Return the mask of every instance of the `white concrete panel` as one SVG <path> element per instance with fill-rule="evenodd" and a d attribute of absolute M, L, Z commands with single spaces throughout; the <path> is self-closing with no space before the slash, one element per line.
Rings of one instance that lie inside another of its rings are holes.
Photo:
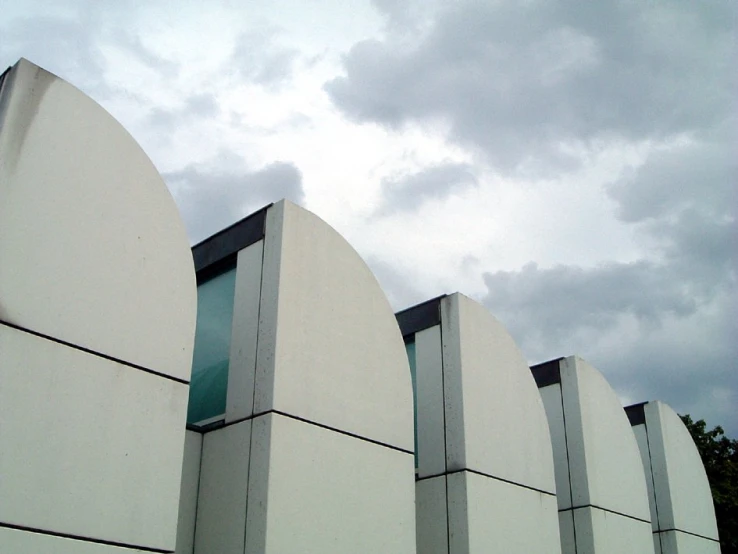
<path fill-rule="evenodd" d="M 194 271 L 188 240 L 173 198 L 152 163 L 126 130 L 94 101 L 61 79 L 22 59 L 6 76 L 0 100 L 0 293 L 4 321 L 182 379 L 189 380 L 195 327 L 196 296 Z"/>
<path fill-rule="evenodd" d="M 581 358 L 570 357 L 561 361 L 561 375 L 573 504 L 579 506 L 591 504 L 651 522 L 645 477 L 638 447 L 628 419 L 615 393 L 601 374 Z"/>
<path fill-rule="evenodd" d="M 659 533 L 662 546 L 662 550 L 664 554 L 720 554 L 721 551 L 719 542 L 695 536 L 678 531 L 668 531 Z"/>
<path fill-rule="evenodd" d="M 206 433 L 203 439 L 196 526 L 195 531 L 195 553 L 243 554 L 246 518 L 251 432 L 252 422 L 249 420 Z"/>
<path fill-rule="evenodd" d="M 388 448 L 304 422 L 276 414 L 268 414 L 254 419 L 252 461 L 249 494 L 246 552 L 262 552 L 266 554 L 293 552 L 322 554 L 341 553 L 386 553 L 410 554 L 415 552 L 415 492 L 413 455 Z"/>
<path fill-rule="evenodd" d="M 561 550 L 562 554 L 577 554 L 574 527 L 573 510 L 559 511 L 559 526 L 561 542 Z"/>
<path fill-rule="evenodd" d="M 446 476 L 441 476 L 424 479 L 416 482 L 415 486 L 416 496 L 416 530 L 417 552 L 425 554 L 448 554 L 448 532 L 446 486 Z"/>
<path fill-rule="evenodd" d="M 650 514 L 651 516 L 652 528 L 655 532 L 659 529 L 655 497 L 654 485 L 651 461 L 648 434 L 645 424 L 641 424 L 631 427 L 636 439 L 640 454 L 647 486 Z"/>
<path fill-rule="evenodd" d="M 417 419 L 418 477 L 442 474 L 446 469 L 445 436 L 442 351 L 441 338 L 441 327 L 438 325 L 415 334 Z"/>
<path fill-rule="evenodd" d="M 573 510 L 577 545 L 577 554 L 627 554 L 633 553 L 644 554 L 654 554 L 652 536 L 650 523 L 637 520 L 595 508 L 586 507 Z"/>
<path fill-rule="evenodd" d="M 466 472 L 462 474 L 467 483 L 466 489 L 469 536 L 469 553 L 502 552 L 510 554 L 558 554 L 560 542 L 556 497 L 472 473 Z"/>
<path fill-rule="evenodd" d="M 470 514 L 468 509 L 467 488 L 468 481 L 465 477 L 465 472 L 457 472 L 452 474 L 447 475 L 447 502 L 449 545 L 449 550 L 450 554 L 471 554 L 469 532 Z"/>
<path fill-rule="evenodd" d="M 507 331 L 483 306 L 460 294 L 453 294 L 441 300 L 446 418 L 447 466 L 449 470 L 468 468 L 548 492 L 555 492 L 552 448 L 544 406 L 526 360 Z"/>
<path fill-rule="evenodd" d="M 263 241 L 259 241 L 238 252 L 231 343 L 229 363 L 228 385 L 226 403 L 226 423 L 248 417 L 253 414 L 253 406 L 255 373 L 262 271 Z"/>
<path fill-rule="evenodd" d="M 172 551 L 175 545 L 184 435 L 184 423 L 188 393 L 187 385 L 172 381 L 5 326 L 0 325 L 0 473 L 0 521 L 32 528 Z"/>
<path fill-rule="evenodd" d="M 407 356 L 392 309 L 374 276 L 352 247 L 334 230 L 316 216 L 285 200 L 269 208 L 267 214 L 258 347 L 255 409 L 257 413 L 274 409 L 410 451 L 414 450 L 412 388 Z"/>
<path fill-rule="evenodd" d="M 143 550 L 108 545 L 30 532 L 14 529 L 0 527 L 0 554 L 126 554 L 143 553 Z"/>
<path fill-rule="evenodd" d="M 676 529 L 714 539 L 718 539 L 718 534 L 712 497 L 706 474 L 698 451 L 688 431 L 677 414 L 667 405 L 661 402 L 649 402 L 644 407 L 651 451 L 651 458 L 658 508 L 660 529 Z"/>
<path fill-rule="evenodd" d="M 572 507 L 569 477 L 569 466 L 561 388 L 561 384 L 553 384 L 539 390 L 546 412 L 551 439 L 553 454 L 556 491 L 559 509 L 564 510 Z"/>
<path fill-rule="evenodd" d="M 183 464 L 180 491 L 179 511 L 177 529 L 176 554 L 194 554 L 194 537 L 197 503 L 199 491 L 200 464 L 202 449 L 202 434 L 192 431 L 186 431 Z"/>
<path fill-rule="evenodd" d="M 248 494 L 251 503 L 247 505 L 246 516 L 246 531 L 245 544 L 246 552 L 265 553 L 268 535 L 267 522 L 267 506 L 269 502 L 270 488 L 270 468 L 272 456 L 271 447 L 273 414 L 267 414 L 255 417 L 252 421 L 251 436 L 251 453 L 249 465 Z"/>

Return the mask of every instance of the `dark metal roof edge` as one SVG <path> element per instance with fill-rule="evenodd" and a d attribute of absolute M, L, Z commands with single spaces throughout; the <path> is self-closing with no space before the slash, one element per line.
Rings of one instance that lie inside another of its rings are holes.
<path fill-rule="evenodd" d="M 440 302 L 448 295 L 444 294 L 410 307 L 396 313 L 395 316 L 402 335 L 406 337 L 415 333 L 434 326 L 440 324 L 441 320 Z"/>
<path fill-rule="evenodd" d="M 266 212 L 274 204 L 269 204 L 246 217 L 200 242 L 191 248 L 195 269 L 198 274 L 204 270 L 210 270 L 212 266 L 229 265 L 237 252 L 264 238 L 266 216 Z"/>
<path fill-rule="evenodd" d="M 0 74 L 0 84 L 1 84 L 5 77 L 11 70 L 13 66 L 9 66 L 1 73 Z"/>
<path fill-rule="evenodd" d="M 641 402 L 639 403 L 624 407 L 624 410 L 630 422 L 631 426 L 635 426 L 641 424 L 645 424 L 645 412 L 644 407 L 649 402 Z"/>
<path fill-rule="evenodd" d="M 560 357 L 555 359 L 544 362 L 531 366 L 530 369 L 538 388 L 542 388 L 548 386 L 559 383 L 561 382 L 560 367 L 560 362 L 566 358 Z"/>
<path fill-rule="evenodd" d="M 8 106 L 10 95 L 12 93 L 13 81 L 13 77 L 10 76 L 12 69 L 16 66 L 8 66 L 0 75 L 0 128 L 2 128 Z"/>
<path fill-rule="evenodd" d="M 202 240 L 198 243 L 192 246 L 193 250 L 212 240 L 236 227 L 241 225 L 248 220 L 256 216 L 262 212 L 264 212 L 274 204 L 270 203 L 265 206 L 255 211 L 241 219 L 224 228 L 210 236 Z"/>

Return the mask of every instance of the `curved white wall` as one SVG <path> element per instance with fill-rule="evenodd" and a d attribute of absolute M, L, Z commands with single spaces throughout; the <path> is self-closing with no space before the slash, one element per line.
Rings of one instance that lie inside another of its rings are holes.
<path fill-rule="evenodd" d="M 22 59 L 4 79 L 0 108 L 0 320 L 186 381 L 189 377 L 195 322 L 195 280 L 188 240 L 175 203 L 151 161 L 125 129 L 98 104 L 65 81 Z"/>
<path fill-rule="evenodd" d="M 659 524 L 662 529 L 676 528 L 714 539 L 718 538 L 713 502 L 709 484 L 701 458 L 691 436 L 676 412 L 663 402 L 650 402 L 644 407 L 646 414 L 646 421 L 649 426 L 649 441 L 651 445 L 652 464 L 657 463 L 667 471 L 654 471 L 657 498 L 660 506 L 670 503 L 671 510 L 659 510 Z"/>
<path fill-rule="evenodd" d="M 417 397 L 418 457 L 418 479 L 416 483 L 418 549 L 427 554 L 462 554 L 468 552 L 549 553 L 560 551 L 552 449 L 544 407 L 525 359 L 505 328 L 482 305 L 458 293 L 440 299 L 440 324 L 414 332 Z"/>
<path fill-rule="evenodd" d="M 555 494 L 552 449 L 544 407 L 525 359 L 512 338 L 500 322 L 482 305 L 461 294 L 447 296 L 442 302 L 442 328 L 444 348 L 444 372 L 446 395 L 447 462 L 449 470 L 468 468 Z"/>
<path fill-rule="evenodd" d="M 563 552 L 582 554 L 593 552 L 600 554 L 626 552 L 652 552 L 651 522 L 646 484 L 637 444 L 628 420 L 615 393 L 600 372 L 579 357 L 570 357 L 545 364 L 556 368 L 557 377 L 539 386 L 548 417 L 554 454 Z M 534 374 L 541 370 L 533 367 Z"/>
<path fill-rule="evenodd" d="M 129 134 L 103 109 L 71 85 L 23 59 L 6 74 L 0 90 L 0 377 L 0 529 L 21 551 L 98 552 L 136 548 L 172 551 L 175 543 L 186 409 L 195 320 L 195 279 L 189 245 L 175 205 L 157 171 Z"/>
<path fill-rule="evenodd" d="M 640 467 L 640 454 L 619 400 L 617 396 L 601 373 L 581 358 L 567 358 L 562 369 L 562 380 L 564 384 L 564 397 L 568 434 L 575 433 L 568 444 L 574 506 L 592 504 L 650 521 L 646 483 Z"/>
<path fill-rule="evenodd" d="M 653 401 L 641 405 L 630 407 L 626 411 L 640 411 L 643 415 L 632 428 L 638 441 L 649 490 L 653 530 L 656 544 L 660 544 L 661 552 L 665 554 L 708 552 L 719 552 L 718 533 L 712 496 L 709 484 L 701 458 L 689 432 L 675 411 L 663 402 Z"/>
<path fill-rule="evenodd" d="M 391 308 L 375 277 L 354 249 L 332 228 L 313 214 L 287 201 L 283 201 L 270 208 L 267 214 L 258 344 L 255 413 L 275 409 L 410 451 L 413 447 L 412 385 L 405 349 Z"/>

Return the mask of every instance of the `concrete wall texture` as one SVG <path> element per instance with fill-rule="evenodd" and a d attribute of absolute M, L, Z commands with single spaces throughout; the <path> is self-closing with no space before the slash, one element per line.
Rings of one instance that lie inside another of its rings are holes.
<path fill-rule="evenodd" d="M 614 392 L 596 369 L 577 357 L 569 357 L 533 367 L 533 372 L 538 382 L 548 418 L 553 449 L 563 553 L 579 553 L 652 552 L 651 523 L 645 478 L 637 445 L 628 420 Z"/>
<path fill-rule="evenodd" d="M 639 447 L 648 489 L 654 545 L 657 554 L 706 553 L 720 552 L 714 509 L 709 484 L 700 456 L 688 431 L 677 414 L 666 404 L 656 401 L 632 406 L 626 408 Z"/>
<path fill-rule="evenodd" d="M 264 237 L 237 253 L 235 302 L 226 408 L 222 427 L 204 433 L 201 439 L 191 433 L 185 466 L 191 480 L 183 482 L 182 512 L 188 514 L 181 531 L 178 552 L 415 552 L 415 534 L 412 389 L 407 357 L 391 309 L 374 276 L 345 240 L 316 216 L 284 200 L 266 209 Z"/>
<path fill-rule="evenodd" d="M 558 531 L 553 459 L 543 406 L 527 364 L 509 334 L 482 306 L 459 293 L 439 299 L 440 323 L 405 336 L 414 342 L 417 398 L 418 466 L 416 487 L 418 551 L 438 553 L 503 552 L 558 552 Z"/>
<path fill-rule="evenodd" d="M 707 553 L 720 552 L 710 491 L 696 447 L 676 414 L 663 403 L 651 402 L 623 409 L 602 374 L 578 357 L 563 358 L 530 368 L 508 332 L 485 308 L 460 293 L 444 296 L 394 314 L 375 277 L 354 249 L 332 228 L 312 213 L 285 201 L 270 205 L 190 249 L 176 206 L 156 169 L 128 133 L 98 105 L 67 83 L 23 59 L 0 77 L 0 553 L 122 554 L 128 551 L 193 554 L 310 553 L 470 554 L 479 553 Z"/>
<path fill-rule="evenodd" d="M 195 279 L 187 237 L 173 200 L 155 168 L 128 133 L 97 104 L 70 85 L 23 59 L 4 76 L 0 91 L 0 518 L 0 552 L 101 552 L 142 549 L 173 550 L 175 543 L 186 409 L 195 323 Z"/>

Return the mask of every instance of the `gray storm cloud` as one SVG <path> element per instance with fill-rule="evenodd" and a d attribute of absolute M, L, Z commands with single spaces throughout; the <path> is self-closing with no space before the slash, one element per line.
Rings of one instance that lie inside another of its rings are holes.
<path fill-rule="evenodd" d="M 424 25 L 408 25 L 413 3 L 374 2 L 389 18 L 386 37 L 357 42 L 344 59 L 344 73 L 324 85 L 334 104 L 350 119 L 396 129 L 441 119 L 448 125 L 448 139 L 474 152 L 497 173 L 511 177 L 560 178 L 580 167 L 589 156 L 616 142 L 647 147 L 644 163 L 612 178 L 606 189 L 621 223 L 632 226 L 649 253 L 631 263 L 605 262 L 596 267 L 559 266 L 541 269 L 533 262 L 517 271 L 486 270 L 484 303 L 510 327 L 532 361 L 578 352 L 598 363 L 618 387 L 634 401 L 659 395 L 680 410 L 692 410 L 738 434 L 738 422 L 733 409 L 738 399 L 737 345 L 730 311 L 736 307 L 738 176 L 735 101 L 738 81 L 732 68 L 735 58 L 736 6 L 727 0 L 707 3 L 571 2 L 461 2 L 439 7 Z M 385 211 L 402 210 L 415 198 L 448 196 L 459 183 L 451 175 L 435 186 L 433 167 L 410 177 L 384 183 Z"/>
<path fill-rule="evenodd" d="M 335 103 L 349 118 L 397 127 L 412 121 L 441 117 L 449 121 L 452 138 L 483 153 L 500 169 L 511 171 L 522 164 L 553 165 L 557 170 L 576 163 L 561 145 L 567 143 L 587 145 L 619 135 L 630 140 L 658 138 L 719 123 L 732 105 L 735 90 L 732 63 L 735 10 L 728 1 L 704 3 L 668 3 L 602 2 L 584 6 L 579 2 L 460 2 L 439 11 L 428 32 L 409 46 L 399 32 L 383 40 L 367 40 L 354 45 L 344 61 L 345 74 L 330 81 L 324 87 Z"/>
<path fill-rule="evenodd" d="M 470 164 L 448 162 L 427 167 L 420 171 L 407 174 L 396 175 L 382 180 L 383 202 L 376 211 L 376 215 L 381 216 L 401 212 L 410 212 L 415 211 L 423 204 L 432 199 L 442 200 L 457 191 L 478 185 L 478 181 Z"/>

